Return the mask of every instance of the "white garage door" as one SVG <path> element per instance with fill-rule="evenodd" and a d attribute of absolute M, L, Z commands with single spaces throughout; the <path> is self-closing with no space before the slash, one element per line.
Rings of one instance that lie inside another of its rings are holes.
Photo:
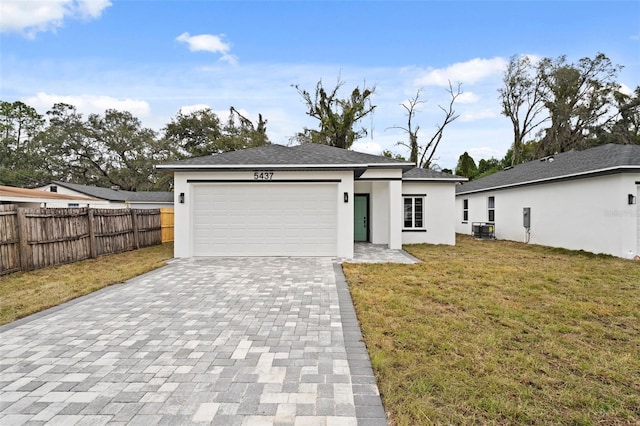
<path fill-rule="evenodd" d="M 193 252 L 195 256 L 335 256 L 337 252 L 337 185 L 333 183 L 264 183 L 256 184 L 233 183 L 229 184 L 193 184 L 193 225 L 192 230 Z"/>

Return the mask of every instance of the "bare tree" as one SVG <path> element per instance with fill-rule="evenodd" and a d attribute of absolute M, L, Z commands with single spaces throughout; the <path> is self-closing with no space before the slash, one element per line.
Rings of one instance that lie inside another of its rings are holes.
<path fill-rule="evenodd" d="M 397 144 L 407 147 L 410 151 L 410 156 L 409 160 L 416 163 L 417 167 L 426 168 L 431 168 L 435 153 L 443 137 L 445 128 L 459 117 L 453 107 L 456 100 L 462 93 L 461 87 L 462 83 L 458 83 L 455 92 L 450 81 L 447 91 L 450 95 L 450 101 L 448 107 L 438 106 L 445 114 L 441 123 L 437 125 L 436 131 L 428 141 L 424 145 L 420 145 L 418 138 L 419 125 L 414 125 L 413 121 L 420 105 L 426 103 L 420 99 L 422 91 L 419 89 L 414 97 L 400 105 L 406 110 L 407 120 L 407 127 L 391 127 L 405 131 L 409 136 L 409 143 L 399 142 Z"/>
<path fill-rule="evenodd" d="M 512 165 L 518 164 L 522 158 L 522 145 L 526 137 L 535 129 L 549 119 L 549 115 L 540 116 L 545 110 L 545 89 L 540 78 L 536 75 L 533 64 L 528 56 L 512 56 L 503 77 L 504 86 L 498 90 L 502 103 L 502 114 L 509 118 L 513 127 L 514 136 L 512 150 Z"/>

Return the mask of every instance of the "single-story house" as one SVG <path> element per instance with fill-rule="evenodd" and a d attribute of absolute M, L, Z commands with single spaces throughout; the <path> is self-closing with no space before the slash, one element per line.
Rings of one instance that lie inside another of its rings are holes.
<path fill-rule="evenodd" d="M 9 186 L 0 186 L 0 204 L 14 204 L 20 207 L 30 208 L 51 207 L 55 208 L 80 207 L 86 207 L 89 205 L 105 207 L 107 202 L 94 198 L 76 195 L 69 195 L 46 192 L 38 190 L 13 187 Z"/>
<path fill-rule="evenodd" d="M 640 146 L 607 144 L 582 151 L 565 152 L 511 167 L 483 178 L 459 185 L 456 189 L 456 229 L 457 233 L 472 234 L 476 225 L 484 223 L 492 225 L 496 238 L 612 255 L 625 258 L 633 258 L 640 253 L 640 211 L 637 204 L 640 194 Z"/>
<path fill-rule="evenodd" d="M 353 258 L 355 241 L 387 245 L 393 249 L 399 249 L 406 243 L 455 244 L 455 184 L 466 179 L 448 174 L 417 169 L 409 162 L 317 144 L 304 144 L 290 147 L 274 144 L 261 147 L 183 160 L 169 164 L 157 165 L 158 169 L 174 174 L 175 228 L 174 256 L 179 258 L 197 256 L 323 256 Z"/>
<path fill-rule="evenodd" d="M 173 204 L 174 196 L 173 192 L 155 191 L 128 191 L 115 188 L 107 188 L 85 185 L 68 183 L 59 181 L 53 181 L 45 185 L 34 189 L 59 194 L 90 197 L 100 200 L 102 202 L 94 204 L 92 203 L 90 207 L 103 208 L 126 208 L 143 209 L 166 208 L 173 208 Z"/>

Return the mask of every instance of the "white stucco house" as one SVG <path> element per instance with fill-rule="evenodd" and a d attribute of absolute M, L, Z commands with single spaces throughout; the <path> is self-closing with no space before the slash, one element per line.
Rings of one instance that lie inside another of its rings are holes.
<path fill-rule="evenodd" d="M 183 160 L 170 164 L 157 165 L 159 169 L 173 174 L 175 198 L 175 232 L 174 255 L 179 258 L 197 256 L 323 256 L 353 258 L 355 241 L 387 245 L 393 249 L 399 249 L 406 243 L 455 244 L 455 184 L 465 178 L 416 168 L 413 163 L 316 144 L 306 144 L 289 147 L 274 144 L 255 148 Z"/>
<path fill-rule="evenodd" d="M 56 181 L 53 181 L 45 185 L 34 189 L 57 194 L 84 197 L 90 197 L 96 201 L 88 203 L 79 203 L 71 202 L 66 205 L 60 205 L 55 207 L 83 207 L 106 208 L 125 208 L 144 209 L 167 208 L 173 208 L 173 203 L 174 193 L 166 191 L 129 191 L 111 188 L 107 188 Z"/>
<path fill-rule="evenodd" d="M 0 185 L 0 204 L 14 204 L 19 207 L 30 208 L 36 208 L 47 207 L 51 208 L 68 207 L 70 204 L 79 207 L 87 207 L 88 205 L 99 206 L 104 209 L 108 202 L 98 199 L 84 196 L 54 193 L 37 190 Z"/>
<path fill-rule="evenodd" d="M 633 258 L 640 253 L 640 211 L 637 204 L 640 194 L 640 146 L 608 144 L 582 151 L 567 152 L 518 165 L 480 179 L 459 185 L 456 189 L 456 229 L 458 233 L 473 234 L 473 223 L 486 223 L 494 226 L 495 238 L 612 255 L 625 258 Z"/>

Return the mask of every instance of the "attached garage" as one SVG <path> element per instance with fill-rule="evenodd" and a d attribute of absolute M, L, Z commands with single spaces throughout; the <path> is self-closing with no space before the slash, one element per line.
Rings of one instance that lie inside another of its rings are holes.
<path fill-rule="evenodd" d="M 192 183 L 192 253 L 196 256 L 337 256 L 337 215 L 338 193 L 337 184 L 333 182 L 321 183 L 291 183 L 262 182 L 258 183 Z"/>

